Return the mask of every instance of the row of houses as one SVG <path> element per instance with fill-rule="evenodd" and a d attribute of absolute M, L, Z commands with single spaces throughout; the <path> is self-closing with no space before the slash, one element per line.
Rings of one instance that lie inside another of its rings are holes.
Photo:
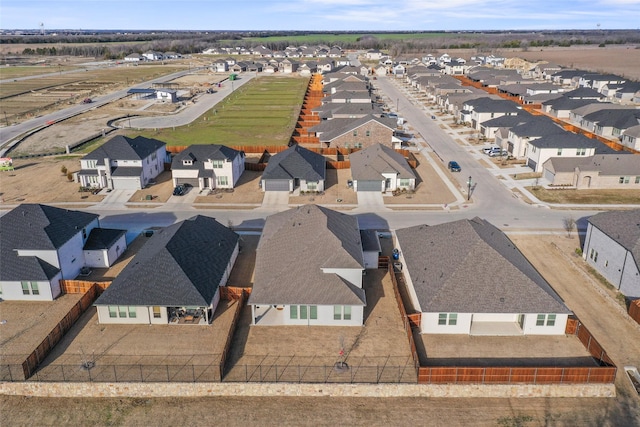
<path fill-rule="evenodd" d="M 336 45 L 332 46 L 322 45 L 305 46 L 307 45 L 295 46 L 289 46 L 282 50 L 272 50 L 263 45 L 259 45 L 254 47 L 237 46 L 231 47 L 214 47 L 206 49 L 201 53 L 209 55 L 230 55 L 255 56 L 263 58 L 338 58 L 344 56 L 344 52 L 341 46 Z"/>
<path fill-rule="evenodd" d="M 173 185 L 189 185 L 200 190 L 211 190 L 219 188 L 234 188 L 245 170 L 245 153 L 227 146 L 217 145 L 191 145 L 171 158 L 166 149 L 166 144 L 160 141 L 142 137 L 130 138 L 123 136 L 115 136 L 80 160 L 81 168 L 76 177 L 84 188 L 141 189 L 151 183 L 164 170 L 164 162 L 170 162 Z M 324 191 L 326 176 L 326 158 L 322 155 L 296 144 L 283 151 L 269 156 L 260 181 L 261 191 Z M 399 189 L 411 190 L 415 188 L 416 177 L 403 154 L 383 144 L 373 144 L 350 155 L 354 191 L 394 191 Z"/>
<path fill-rule="evenodd" d="M 130 62 L 155 61 L 178 59 L 182 58 L 182 55 L 178 53 L 169 51 L 168 52 L 150 51 L 152 50 L 141 53 L 134 53 L 127 55 L 124 59 L 125 62 Z"/>
<path fill-rule="evenodd" d="M 422 314 L 420 328 L 423 333 L 483 335 L 563 335 L 571 312 L 557 294 L 504 233 L 485 220 L 473 218 L 431 226 L 421 225 L 397 230 L 391 234 L 397 255 L 396 268 L 401 271 L 413 308 Z M 364 286 L 366 269 L 377 269 L 381 248 L 378 230 L 360 230 L 356 217 L 315 205 L 304 205 L 267 217 L 256 252 L 254 278 L 249 301 L 254 325 L 361 326 L 368 301 Z M 226 285 L 240 250 L 240 235 L 212 218 L 196 215 L 155 232 L 95 302 L 100 323 L 151 324 L 168 324 L 181 321 L 188 315 L 193 324 L 210 324 L 220 297 L 220 288 Z M 85 266 L 93 266 L 95 233 L 101 233 L 97 215 L 43 205 L 23 204 L 0 218 L 0 230 L 3 239 L 0 290 L 5 300 L 53 300 L 61 294 L 59 280 L 75 278 Z M 637 248 L 640 241 L 640 210 L 602 213 L 590 218 L 584 250 L 585 259 L 605 274 L 619 290 L 631 298 L 640 297 L 640 265 Z M 103 252 L 122 244 L 120 237 L 126 230 L 110 231 Z M 115 259 L 108 259 L 102 265 L 112 264 Z"/>
<path fill-rule="evenodd" d="M 606 96 L 596 90 L 598 83 L 608 78 L 583 75 L 585 82 L 596 82 L 594 87 L 567 88 L 556 84 L 525 79 L 515 70 L 495 70 L 484 67 L 473 68 L 468 75 L 471 80 L 482 85 L 485 89 L 462 85 L 460 80 L 451 76 L 439 75 L 424 66 L 411 68 L 411 74 L 405 78 L 417 90 L 439 105 L 442 110 L 453 114 L 457 122 L 467 124 L 488 141 L 493 141 L 513 158 L 523 160 L 533 171 L 542 173 L 551 185 L 578 188 L 636 188 L 640 181 L 640 157 L 625 151 L 616 151 L 597 140 L 566 130 L 566 123 L 603 138 L 619 138 L 620 143 L 631 150 L 640 151 L 640 110 L 631 106 L 606 102 Z M 522 105 L 538 103 L 547 115 L 532 115 Z M 519 100 L 519 103 L 488 92 L 486 88 L 492 88 Z M 567 119 L 565 124 L 560 123 L 557 119 Z"/>

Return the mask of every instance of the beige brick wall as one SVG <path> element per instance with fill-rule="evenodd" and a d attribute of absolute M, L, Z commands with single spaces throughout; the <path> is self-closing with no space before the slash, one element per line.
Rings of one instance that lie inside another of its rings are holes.
<path fill-rule="evenodd" d="M 17 382 L 15 383 L 0 383 L 0 394 L 48 397 L 187 397 L 210 396 L 297 396 L 320 397 L 324 396 L 361 397 L 494 397 L 498 398 L 515 397 L 615 397 L 616 393 L 614 384 L 571 384 L 537 385 L 514 384 L 510 385 L 462 385 L 454 384 L 432 385 L 404 384 L 320 384 L 254 383 L 63 383 Z"/>

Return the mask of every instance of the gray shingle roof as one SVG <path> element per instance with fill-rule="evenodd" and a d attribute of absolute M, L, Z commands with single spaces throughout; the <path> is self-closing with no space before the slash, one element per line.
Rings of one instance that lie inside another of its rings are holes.
<path fill-rule="evenodd" d="M 116 160 L 141 160 L 147 157 L 166 144 L 158 140 L 145 138 L 141 136 L 132 139 L 121 135 L 112 138 L 99 147 L 94 150 L 90 153 L 83 157 L 83 160 L 96 160 L 99 165 L 104 165 L 104 158 Z"/>
<path fill-rule="evenodd" d="M 625 151 L 622 151 L 610 154 L 600 154 L 586 158 L 575 157 L 571 158 L 557 157 L 553 157 L 548 161 L 552 162 L 554 171 L 559 172 L 573 172 L 577 167 L 582 171 L 592 171 L 599 172 L 599 176 L 640 176 L 640 156 Z"/>
<path fill-rule="evenodd" d="M 257 250 L 253 291 L 249 299 L 249 304 L 274 304 L 365 305 L 365 292 L 333 272 L 324 273 L 322 269 L 364 269 L 364 263 L 360 233 L 356 217 L 348 215 L 315 205 L 305 205 L 267 217 Z"/>
<path fill-rule="evenodd" d="M 270 158 L 262 176 L 262 180 L 277 179 L 292 179 L 296 178 L 311 181 L 317 181 L 324 180 L 326 175 L 326 163 L 325 158 L 321 155 L 304 148 L 296 144 L 281 152 L 274 155 Z"/>
<path fill-rule="evenodd" d="M 84 246 L 84 250 L 98 250 L 107 249 L 113 246 L 119 238 L 126 234 L 126 230 L 99 228 L 93 228 L 91 231 Z"/>
<path fill-rule="evenodd" d="M 15 249 L 30 250 L 57 250 L 99 217 L 94 214 L 64 209 L 38 204 L 21 204 L 0 218 L 0 280 L 5 281 L 34 280 L 46 280 L 55 276 L 60 269 L 35 257 L 18 256 Z"/>
<path fill-rule="evenodd" d="M 505 234 L 488 222 L 477 217 L 471 220 L 461 220 L 433 226 L 420 225 L 395 231 L 406 264 L 405 269 L 411 277 L 422 312 L 493 313 L 571 313 L 560 298 L 545 280 L 514 245 Z"/>
<path fill-rule="evenodd" d="M 237 156 L 241 156 L 242 152 L 226 146 L 215 144 L 217 145 L 192 145 L 188 147 L 181 152 L 174 156 L 171 166 L 172 170 L 204 170 L 204 163 L 210 160 L 224 160 L 233 161 Z M 187 165 L 183 164 L 184 159 L 188 159 L 192 160 L 192 165 Z"/>
<path fill-rule="evenodd" d="M 619 211 L 611 211 L 599 213 L 590 217 L 587 221 L 600 230 L 627 250 L 633 255 L 636 264 L 640 269 L 640 208 L 635 210 Z"/>
<path fill-rule="evenodd" d="M 575 134 L 565 130 L 564 132 L 547 135 L 529 142 L 529 144 L 539 148 L 597 148 L 606 147 L 604 144 L 580 134 Z"/>
<path fill-rule="evenodd" d="M 210 305 L 228 266 L 239 239 L 237 234 L 219 223 L 215 219 L 198 215 L 165 228 L 155 233 L 111 284 L 96 301 L 94 305 L 181 306 L 206 306 Z"/>
<path fill-rule="evenodd" d="M 522 137 L 539 137 L 567 132 L 563 128 L 558 125 L 552 120 L 545 116 L 532 116 L 525 123 L 512 127 L 510 130 L 513 134 Z"/>
<path fill-rule="evenodd" d="M 388 147 L 381 144 L 375 144 L 359 151 L 352 153 L 349 157 L 351 168 L 352 176 L 354 180 L 377 180 L 381 181 L 386 178 L 381 173 L 397 173 L 399 178 L 415 179 L 415 175 L 403 155 Z"/>

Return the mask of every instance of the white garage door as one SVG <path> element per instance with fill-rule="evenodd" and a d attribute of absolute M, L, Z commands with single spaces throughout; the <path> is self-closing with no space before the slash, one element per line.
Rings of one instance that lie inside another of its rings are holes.
<path fill-rule="evenodd" d="M 141 188 L 140 177 L 112 177 L 112 181 L 113 183 L 114 189 L 131 190 L 131 189 L 136 190 Z"/>

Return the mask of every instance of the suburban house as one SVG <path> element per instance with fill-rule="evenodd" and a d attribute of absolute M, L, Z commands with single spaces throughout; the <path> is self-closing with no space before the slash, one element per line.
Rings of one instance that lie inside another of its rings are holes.
<path fill-rule="evenodd" d="M 245 153 L 226 146 L 217 145 L 192 145 L 174 156 L 171 166 L 173 185 L 187 184 L 199 189 L 234 188 L 245 169 Z"/>
<path fill-rule="evenodd" d="M 362 326 L 366 298 L 363 286 L 363 274 L 365 269 L 360 231 L 356 217 L 315 205 L 304 205 L 267 217 L 257 249 L 253 287 L 248 303 L 252 309 L 252 325 Z"/>
<path fill-rule="evenodd" d="M 61 287 L 59 281 L 63 279 L 75 279 L 87 265 L 85 258 L 85 250 L 92 251 L 96 246 L 92 237 L 96 237 L 94 230 L 99 229 L 99 215 L 38 204 L 22 204 L 0 217 L 0 298 L 7 300 L 52 300 L 61 295 Z M 118 238 L 109 240 L 113 246 L 106 248 L 107 252 L 123 252 L 127 244 Z M 118 256 L 114 254 L 109 260 L 114 260 Z M 118 244 L 122 245 L 116 251 L 114 247 Z M 95 264 L 90 259 L 88 265 Z"/>
<path fill-rule="evenodd" d="M 339 121 L 337 119 L 324 121 L 308 130 L 314 133 L 326 147 L 365 148 L 380 143 L 389 146 L 399 146 L 402 141 L 394 136 L 397 128 L 397 119 L 375 116 L 377 115 L 369 114 L 359 118 L 351 119 L 343 119 Z"/>
<path fill-rule="evenodd" d="M 543 165 L 543 177 L 553 186 L 561 186 L 579 189 L 640 189 L 640 155 L 634 155 L 627 152 L 618 152 L 609 154 L 598 154 L 587 158 L 579 157 L 553 157 L 545 161 Z"/>
<path fill-rule="evenodd" d="M 414 190 L 415 186 L 416 176 L 403 155 L 391 148 L 378 143 L 370 146 L 359 151 L 351 153 L 349 157 L 351 168 L 351 172 L 353 183 L 353 188 L 356 192 L 367 191 L 385 192 L 399 190 Z"/>
<path fill-rule="evenodd" d="M 516 126 L 526 123 L 533 116 L 524 110 L 516 116 L 503 116 L 488 120 L 484 122 L 480 123 L 480 133 L 487 139 L 492 140 L 496 138 L 496 133 L 501 129 L 506 129 L 508 130 Z"/>
<path fill-rule="evenodd" d="M 471 127 L 480 131 L 480 123 L 490 119 L 506 115 L 518 115 L 521 109 L 516 103 L 507 100 L 488 97 L 473 99 L 468 101 L 463 105 L 463 109 L 460 113 L 460 120 L 464 123 L 470 123 Z"/>
<path fill-rule="evenodd" d="M 85 156 L 80 160 L 81 170 L 76 174 L 81 186 L 93 188 L 126 189 L 142 189 L 161 173 L 164 169 L 164 164 L 167 159 L 166 144 L 161 141 L 140 136 L 131 138 L 119 135 L 112 138 Z"/>
<path fill-rule="evenodd" d="M 142 54 L 143 57 L 147 60 L 151 61 L 155 61 L 164 59 L 164 55 L 162 52 L 154 51 L 147 51 Z"/>
<path fill-rule="evenodd" d="M 267 165 L 263 173 L 260 184 L 263 191 L 287 191 L 291 192 L 298 188 L 302 191 L 324 191 L 326 174 L 326 160 L 323 156 L 296 144 L 281 152 L 275 154 L 269 158 Z"/>
<path fill-rule="evenodd" d="M 399 255 L 399 262 L 413 308 L 421 314 L 420 329 L 422 333 L 435 334 L 500 335 L 506 336 L 529 335 L 563 335 L 570 311 L 551 287 L 503 232 L 488 222 L 477 217 L 470 220 L 465 219 L 433 226 L 422 225 L 396 230 L 396 245 Z"/>
<path fill-rule="evenodd" d="M 603 109 L 583 116 L 582 120 L 583 126 L 588 129 L 592 129 L 595 134 L 606 137 L 615 137 L 620 138 L 623 132 L 628 128 L 640 125 L 640 110 L 636 109 Z"/>
<path fill-rule="evenodd" d="M 146 60 L 146 58 L 140 54 L 138 53 L 133 53 L 124 57 L 124 61 L 127 62 L 138 62 Z"/>
<path fill-rule="evenodd" d="M 510 155 L 516 158 L 524 158 L 527 154 L 528 143 L 534 140 L 545 136 L 557 134 L 564 134 L 567 132 L 552 120 L 545 116 L 532 116 L 525 122 L 519 125 L 511 127 L 509 130 L 507 145 L 506 149 Z"/>
<path fill-rule="evenodd" d="M 88 237 L 83 249 L 84 253 L 85 267 L 94 268 L 108 268 L 120 257 L 127 247 L 126 238 L 126 230 L 101 228 L 93 228 Z"/>
<path fill-rule="evenodd" d="M 220 287 L 226 285 L 239 251 L 239 235 L 210 217 L 198 215 L 187 220 L 179 222 L 155 232 L 111 284 L 94 303 L 97 308 L 99 322 L 105 324 L 115 323 L 126 324 L 210 324 L 220 298 Z"/>
<path fill-rule="evenodd" d="M 587 263 L 592 266 L 614 286 L 617 290 L 630 299 L 640 298 L 640 208 L 635 210 L 602 212 L 590 217 L 588 221 L 587 230 L 584 242 L 583 256 Z"/>
<path fill-rule="evenodd" d="M 597 148 L 607 148 L 604 144 L 580 134 L 576 134 L 568 131 L 550 134 L 534 140 L 529 141 L 525 150 L 526 164 L 535 172 L 541 172 L 543 167 L 544 162 L 553 157 L 589 157 L 595 155 Z"/>
<path fill-rule="evenodd" d="M 621 144 L 629 148 L 640 152 L 640 125 L 627 128 L 623 133 L 621 139 Z"/>

